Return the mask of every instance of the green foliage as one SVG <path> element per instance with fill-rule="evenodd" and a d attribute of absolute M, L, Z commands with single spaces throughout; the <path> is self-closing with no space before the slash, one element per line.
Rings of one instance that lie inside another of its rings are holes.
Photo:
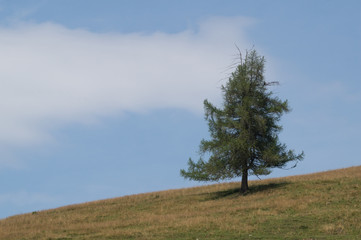
<path fill-rule="evenodd" d="M 264 65 L 265 61 L 264 57 L 259 56 L 255 50 L 248 52 L 231 76 L 225 86 L 222 86 L 223 98 L 223 105 L 220 109 L 206 100 L 204 102 L 205 118 L 208 122 L 211 140 L 202 140 L 200 144 L 200 158 L 196 163 L 190 158 L 188 164 L 188 171 L 181 170 L 181 175 L 185 178 L 200 181 L 214 181 L 227 179 L 242 176 L 247 180 L 248 174 L 261 175 L 266 175 L 270 173 L 270 169 L 275 167 L 280 168 L 285 167 L 288 162 L 294 161 L 296 162 L 303 159 L 303 151 L 300 155 L 295 154 L 293 150 L 288 150 L 285 144 L 280 143 L 278 135 L 282 128 L 278 123 L 282 115 L 290 111 L 287 101 L 283 101 L 277 97 L 273 96 L 272 92 L 267 89 L 276 82 L 269 83 L 264 80 Z M 207 162 L 202 158 L 206 152 L 211 154 Z"/>

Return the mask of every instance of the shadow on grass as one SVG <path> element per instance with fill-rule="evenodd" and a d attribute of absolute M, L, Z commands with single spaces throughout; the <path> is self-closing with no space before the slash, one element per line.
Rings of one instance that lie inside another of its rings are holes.
<path fill-rule="evenodd" d="M 245 196 L 262 192 L 273 190 L 287 185 L 291 183 L 285 182 L 280 182 L 278 183 L 273 183 L 250 186 L 250 190 L 244 193 L 243 194 L 240 190 L 240 186 L 236 188 L 229 189 L 229 190 L 215 192 L 209 194 L 209 198 L 206 200 L 216 200 L 224 198 L 235 198 L 241 196 Z"/>

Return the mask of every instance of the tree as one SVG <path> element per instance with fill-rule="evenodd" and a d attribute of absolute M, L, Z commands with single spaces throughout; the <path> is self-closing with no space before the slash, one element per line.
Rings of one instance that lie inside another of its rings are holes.
<path fill-rule="evenodd" d="M 200 158 L 196 163 L 190 158 L 188 164 L 188 170 L 181 170 L 181 175 L 187 179 L 199 181 L 215 181 L 229 179 L 242 176 L 241 192 L 249 191 L 248 180 L 248 175 L 266 175 L 270 173 L 272 168 L 284 168 L 289 162 L 294 161 L 296 166 L 298 161 L 303 159 L 304 153 L 296 155 L 293 150 L 287 150 L 287 146 L 279 142 L 278 133 L 283 129 L 278 123 L 282 115 L 290 111 L 287 100 L 283 101 L 276 97 L 268 88 L 272 85 L 278 84 L 278 82 L 265 82 L 264 77 L 264 57 L 259 56 L 255 50 L 248 51 L 244 59 L 240 58 L 240 63 L 230 77 L 226 85 L 221 88 L 223 95 L 223 107 L 219 108 L 211 104 L 208 100 L 204 100 L 205 118 L 208 122 L 211 140 L 202 140 L 200 144 Z M 203 158 L 206 153 L 210 154 L 207 162 Z"/>

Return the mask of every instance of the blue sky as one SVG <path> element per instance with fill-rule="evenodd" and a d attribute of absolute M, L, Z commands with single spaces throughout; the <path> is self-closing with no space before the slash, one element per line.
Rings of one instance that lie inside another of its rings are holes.
<path fill-rule="evenodd" d="M 209 137 L 207 125 L 204 120 L 202 103 L 205 98 L 216 104 L 221 104 L 220 87 L 226 80 L 237 57 L 236 45 L 243 51 L 253 47 L 266 57 L 266 80 L 278 81 L 282 84 L 273 90 L 280 97 L 288 100 L 293 111 L 282 118 L 283 131 L 280 136 L 289 148 L 305 152 L 306 157 L 296 168 L 289 170 L 274 170 L 267 178 L 315 172 L 360 165 L 361 107 L 361 2 L 348 0 L 250 1 L 243 0 L 153 1 L 111 1 L 72 0 L 14 1 L 0 1 L 0 112 L 0 218 L 18 214 L 76 203 L 145 192 L 193 186 L 201 184 L 184 180 L 179 175 L 180 168 L 186 168 L 189 157 L 196 158 L 200 139 Z"/>

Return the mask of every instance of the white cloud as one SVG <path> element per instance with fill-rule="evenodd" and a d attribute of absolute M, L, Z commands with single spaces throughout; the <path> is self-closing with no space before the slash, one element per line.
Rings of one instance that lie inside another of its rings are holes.
<path fill-rule="evenodd" d="M 84 30 L 72 30 L 52 23 L 36 24 L 20 24 L 11 28 L 0 28 L 0 113 L 0 145 L 16 146 L 34 144 L 50 139 L 49 129 L 66 123 L 94 121 L 100 116 L 128 111 L 141 112 L 161 108 L 180 108 L 195 112 L 202 112 L 202 103 L 205 98 L 218 99 L 220 82 L 224 77 L 224 71 L 232 61 L 235 51 L 234 42 L 242 49 L 252 46 L 248 43 L 244 33 L 245 27 L 252 23 L 251 19 L 239 18 L 213 18 L 202 23 L 197 31 L 188 30 L 175 34 L 158 32 L 150 34 L 136 33 L 131 34 L 109 33 L 94 33 Z"/>

